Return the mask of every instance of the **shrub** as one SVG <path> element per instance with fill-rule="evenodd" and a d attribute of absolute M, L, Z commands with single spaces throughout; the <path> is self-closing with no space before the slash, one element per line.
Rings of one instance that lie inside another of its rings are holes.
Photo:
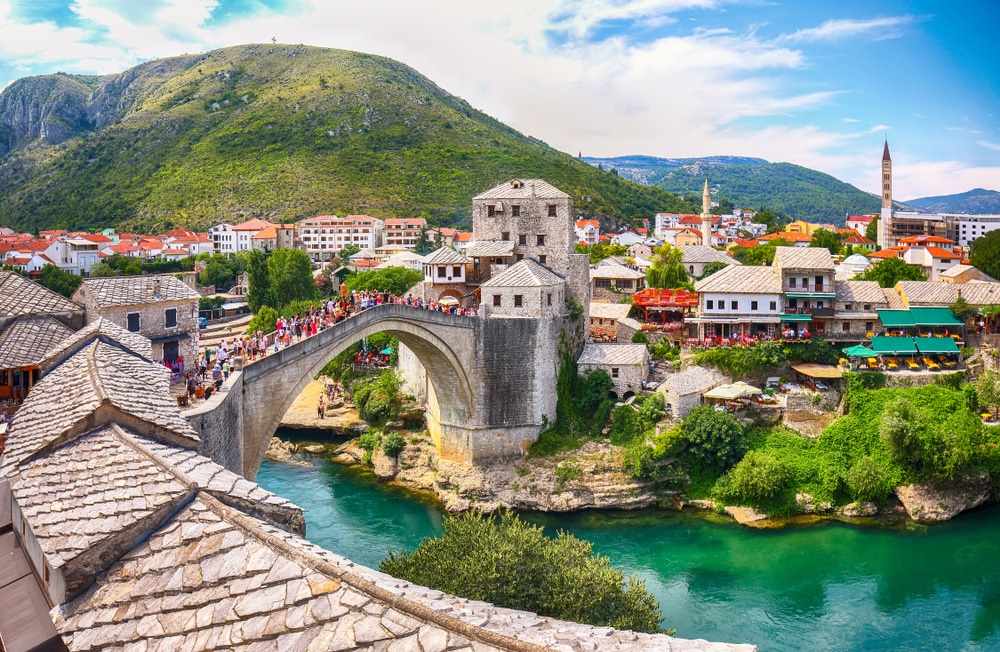
<path fill-rule="evenodd" d="M 731 486 L 732 490 L 737 496 L 750 501 L 758 501 L 776 496 L 785 488 L 790 476 L 788 469 L 774 454 L 762 451 L 750 451 L 730 472 Z"/>
<path fill-rule="evenodd" d="M 265 333 L 269 333 L 274 332 L 279 315 L 276 310 L 269 306 L 262 306 L 258 312 L 248 323 L 246 332 L 251 335 L 259 331 Z"/>
<path fill-rule="evenodd" d="M 397 417 L 402 403 L 402 398 L 399 391 L 403 382 L 399 375 L 392 369 L 386 369 L 373 379 L 365 378 L 355 382 L 352 386 L 355 404 L 360 417 L 365 420 L 380 423 L 391 420 Z"/>
<path fill-rule="evenodd" d="M 388 456 L 394 458 L 398 458 L 398 457 L 405 447 L 405 440 L 402 434 L 398 432 L 390 432 L 382 441 L 382 448 L 384 453 Z"/>
<path fill-rule="evenodd" d="M 654 426 L 662 418 L 665 406 L 663 393 L 655 392 L 642 401 L 638 411 L 638 415 L 642 423 L 644 429 Z"/>
<path fill-rule="evenodd" d="M 636 331 L 631 338 L 631 342 L 635 344 L 649 344 L 649 340 L 647 335 L 641 331 Z"/>
<path fill-rule="evenodd" d="M 446 517 L 442 537 L 425 538 L 413 552 L 393 551 L 379 565 L 381 571 L 417 584 L 470 599 L 490 602 L 502 607 L 534 612 L 540 615 L 594 625 L 648 632 L 659 632 L 660 607 L 635 575 L 628 577 L 611 566 L 608 557 L 593 554 L 593 544 L 560 531 L 554 539 L 546 537 L 541 527 L 525 523 L 510 512 L 494 518 L 474 513 Z"/>
<path fill-rule="evenodd" d="M 380 433 L 372 431 L 368 431 L 358 436 L 357 445 L 365 451 L 364 459 L 365 463 L 370 463 L 372 454 L 379 445 L 382 439 L 382 435 Z"/>
<path fill-rule="evenodd" d="M 555 467 L 555 475 L 557 480 L 561 485 L 568 481 L 575 480 L 581 475 L 581 470 L 577 464 L 570 462 L 563 462 Z"/>
<path fill-rule="evenodd" d="M 742 436 L 742 429 L 734 417 L 729 413 L 715 410 L 710 407 L 699 406 L 693 409 L 683 424 L 683 431 L 690 443 L 689 452 L 697 458 L 716 468 L 726 469 L 740 459 L 746 449 L 746 444 Z"/>
<path fill-rule="evenodd" d="M 623 470 L 633 478 L 644 479 L 655 477 L 658 473 L 659 467 L 655 464 L 654 457 L 654 449 L 644 442 L 637 442 L 625 448 L 623 459 Z"/>
<path fill-rule="evenodd" d="M 878 500 L 886 495 L 887 491 L 882 473 L 877 464 L 870 457 L 866 456 L 857 460 L 854 464 L 844 475 L 844 479 L 850 493 L 854 500 L 864 502 Z"/>
<path fill-rule="evenodd" d="M 641 434 L 641 421 L 637 412 L 629 405 L 622 405 L 615 409 L 612 415 L 611 442 L 616 445 L 623 446 L 628 444 Z"/>
<path fill-rule="evenodd" d="M 681 426 L 678 425 L 667 431 L 655 436 L 653 440 L 654 448 L 654 459 L 659 460 L 678 454 L 687 445 L 688 441 Z"/>

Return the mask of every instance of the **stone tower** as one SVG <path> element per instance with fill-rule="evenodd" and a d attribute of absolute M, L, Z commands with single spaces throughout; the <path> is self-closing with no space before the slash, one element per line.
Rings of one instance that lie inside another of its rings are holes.
<path fill-rule="evenodd" d="M 703 193 L 703 203 L 701 215 L 703 246 L 712 246 L 712 226 L 711 199 L 708 180 L 706 177 Z"/>
<path fill-rule="evenodd" d="M 878 236 L 878 240 L 877 244 L 881 247 L 887 246 L 888 236 L 891 230 L 892 212 L 892 163 L 888 146 L 887 139 L 886 139 L 883 152 L 881 168 L 882 188 L 882 199 L 881 216 L 879 221 Z"/>

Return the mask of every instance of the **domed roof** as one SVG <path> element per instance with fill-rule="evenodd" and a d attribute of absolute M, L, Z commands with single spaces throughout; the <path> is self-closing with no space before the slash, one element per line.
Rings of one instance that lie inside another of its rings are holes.
<path fill-rule="evenodd" d="M 868 265 L 870 261 L 866 257 L 860 254 L 852 254 L 844 259 L 841 264 L 844 265 L 854 266 L 859 265 Z"/>

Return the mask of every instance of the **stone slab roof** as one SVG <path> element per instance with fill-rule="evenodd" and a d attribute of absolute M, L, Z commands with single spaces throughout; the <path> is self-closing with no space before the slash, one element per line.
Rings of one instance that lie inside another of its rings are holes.
<path fill-rule="evenodd" d="M 631 304 L 621 304 L 592 301 L 589 304 L 589 314 L 590 318 L 612 319 L 617 320 L 626 318 L 631 308 Z"/>
<path fill-rule="evenodd" d="M 567 199 L 569 195 L 543 180 L 537 179 L 515 179 L 501 184 L 473 198 L 475 200 L 502 199 Z"/>
<path fill-rule="evenodd" d="M 1000 283 L 995 282 L 975 281 L 971 281 L 967 283 L 956 285 L 957 291 L 966 301 L 973 305 L 980 306 L 996 305 L 1000 303 Z"/>
<path fill-rule="evenodd" d="M 197 448 L 199 437 L 181 414 L 169 391 L 169 371 L 163 366 L 146 361 L 126 350 L 99 340 L 93 340 L 68 359 L 50 370 L 32 390 L 13 419 L 12 430 L 0 468 L 0 477 L 31 456 L 68 438 L 92 429 L 102 420 L 140 421 L 147 423 L 148 433 L 158 438 L 164 438 L 182 447 Z"/>
<path fill-rule="evenodd" d="M 793 247 L 781 246 L 776 248 L 774 266 L 785 269 L 812 269 L 832 272 L 835 268 L 833 257 L 828 250 L 822 247 Z"/>
<path fill-rule="evenodd" d="M 728 380 L 726 375 L 714 369 L 699 366 L 695 366 L 691 368 L 669 376 L 659 388 L 664 390 L 669 387 L 681 396 L 703 393 Z"/>
<path fill-rule="evenodd" d="M 423 259 L 424 264 L 440 265 L 441 264 L 465 264 L 470 262 L 464 255 L 448 247 L 441 247 L 441 248 L 426 255 Z"/>
<path fill-rule="evenodd" d="M 65 313 L 70 312 L 82 312 L 84 308 L 64 297 L 12 271 L 0 271 L 0 317 L 7 316 L 16 316 Z"/>
<path fill-rule="evenodd" d="M 140 334 L 131 332 L 106 319 L 100 317 L 95 320 L 51 349 L 45 357 L 41 365 L 46 368 L 50 368 L 74 354 L 88 343 L 97 339 L 110 343 L 117 344 L 147 360 L 152 361 L 152 345 L 149 339 Z"/>
<path fill-rule="evenodd" d="M 888 304 L 888 308 L 892 310 L 905 310 L 906 306 L 899 293 L 895 288 L 882 288 L 881 290 Z"/>
<path fill-rule="evenodd" d="M 590 273 L 590 278 L 636 280 L 634 279 L 646 278 L 643 272 L 626 267 L 617 263 L 610 263 L 608 264 L 600 264 L 591 268 Z"/>
<path fill-rule="evenodd" d="M 475 241 L 463 250 L 466 255 L 470 257 L 508 257 L 513 256 L 514 242 L 510 240 L 506 241 L 500 240 L 487 240 L 485 241 Z"/>
<path fill-rule="evenodd" d="M 729 266 L 704 279 L 695 282 L 695 290 L 700 293 L 776 294 L 781 294 L 781 280 L 777 269 L 773 267 L 745 266 Z"/>
<path fill-rule="evenodd" d="M 874 309 L 887 308 L 888 301 L 878 283 L 874 281 L 835 281 L 836 302 L 872 304 Z"/>
<path fill-rule="evenodd" d="M 741 265 L 743 264 L 727 253 L 708 246 L 700 245 L 687 245 L 679 247 L 683 253 L 682 263 L 698 263 L 721 262 L 728 265 Z"/>
<path fill-rule="evenodd" d="M 0 369 L 7 369 L 39 365 L 53 347 L 73 335 L 73 331 L 50 316 L 27 316 L 16 319 L 0 331 Z"/>
<path fill-rule="evenodd" d="M 648 348 L 643 344 L 587 343 L 577 362 L 581 365 L 597 365 L 601 366 L 618 365 L 639 365 L 645 363 L 649 357 Z"/>
<path fill-rule="evenodd" d="M 957 286 L 953 284 L 930 281 L 901 281 L 896 284 L 896 288 L 908 306 L 947 306 L 955 302 L 957 298 Z"/>
<path fill-rule="evenodd" d="M 199 299 L 200 295 L 169 273 L 160 275 L 89 278 L 84 279 L 83 286 L 99 307 L 134 306 L 162 302 Z"/>
<path fill-rule="evenodd" d="M 564 283 L 563 277 L 532 258 L 525 258 L 511 266 L 481 285 L 481 287 L 499 288 L 508 287 L 539 287 L 560 285 Z"/>

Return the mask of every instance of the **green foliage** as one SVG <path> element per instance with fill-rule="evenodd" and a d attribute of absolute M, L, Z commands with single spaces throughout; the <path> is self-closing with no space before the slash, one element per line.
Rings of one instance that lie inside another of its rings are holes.
<path fill-rule="evenodd" d="M 594 554 L 592 544 L 560 531 L 554 539 L 547 538 L 540 527 L 528 524 L 509 512 L 497 517 L 487 517 L 476 513 L 446 517 L 442 537 L 425 538 L 413 552 L 393 551 L 379 565 L 381 571 L 417 584 L 470 599 L 490 602 L 502 607 L 523 610 L 570 621 L 647 632 L 659 632 L 660 611 L 655 599 L 647 592 L 642 581 L 634 576 L 628 578 L 610 566 L 609 558 Z"/>
<path fill-rule="evenodd" d="M 703 272 L 701 278 L 706 278 L 717 272 L 729 266 L 725 263 L 720 261 L 712 261 L 704 265 Z"/>
<path fill-rule="evenodd" d="M 405 440 L 402 434 L 394 431 L 386 435 L 382 441 L 382 447 L 383 451 L 388 457 L 397 458 L 404 449 L 405 447 Z"/>
<path fill-rule="evenodd" d="M 316 298 L 317 293 L 312 273 L 312 266 L 308 255 L 304 250 L 283 248 L 272 251 L 267 259 L 267 267 L 270 284 L 270 289 L 275 299 L 280 305 L 299 300 L 311 300 Z M 261 299 L 270 298 L 270 294 L 265 294 Z"/>
<path fill-rule="evenodd" d="M 790 478 L 790 472 L 786 465 L 772 453 L 756 450 L 747 453 L 742 460 L 735 465 L 729 473 L 732 490 L 738 498 L 755 503 L 762 500 L 774 497 L 784 489 Z"/>
<path fill-rule="evenodd" d="M 844 480 L 851 495 L 854 500 L 864 502 L 881 500 L 887 496 L 890 489 L 885 483 L 881 469 L 871 457 L 865 456 L 857 460 L 844 475 Z"/>
<path fill-rule="evenodd" d="M 992 371 L 984 371 L 978 377 L 975 384 L 975 391 L 978 405 L 986 407 L 1000 408 L 1000 374 Z"/>
<path fill-rule="evenodd" d="M 255 249 L 245 253 L 245 261 L 248 278 L 248 284 L 246 298 L 248 307 L 252 313 L 257 313 L 262 306 L 269 306 L 276 309 L 280 307 L 277 296 L 272 286 L 268 263 L 268 254 L 263 251 Z"/>
<path fill-rule="evenodd" d="M 746 449 L 741 426 L 730 413 L 715 410 L 710 407 L 700 406 L 694 408 L 683 423 L 683 431 L 690 444 L 687 452 L 709 465 L 721 469 L 727 468 L 741 458 Z"/>
<path fill-rule="evenodd" d="M 214 310 L 220 308 L 226 302 L 226 298 L 223 296 L 203 296 L 199 298 L 199 310 Z"/>
<path fill-rule="evenodd" d="M 737 346 L 722 348 L 712 348 L 697 352 L 694 357 L 695 365 L 711 366 L 724 370 L 735 377 L 744 377 L 759 370 L 779 365 L 787 359 L 788 355 L 778 342 L 770 341 L 764 341 L 751 346 Z"/>
<path fill-rule="evenodd" d="M 364 458 L 365 464 L 370 463 L 372 455 L 382 441 L 382 434 L 376 431 L 370 430 L 360 435 L 357 440 L 357 445 L 365 451 Z"/>
<path fill-rule="evenodd" d="M 348 292 L 357 291 L 372 291 L 387 292 L 397 295 L 403 295 L 414 285 L 424 279 L 422 272 L 407 268 L 394 266 L 367 271 L 348 277 L 346 284 Z"/>
<path fill-rule="evenodd" d="M 783 246 L 791 244 L 784 240 L 776 240 L 763 245 L 749 248 L 738 246 L 732 248 L 731 253 L 735 259 L 745 265 L 758 266 L 772 265 L 775 255 L 777 246 L 781 245 Z"/>
<path fill-rule="evenodd" d="M 616 445 L 623 446 L 627 445 L 642 434 L 642 422 L 636 410 L 630 405 L 621 405 L 612 412 L 611 443 Z"/>
<path fill-rule="evenodd" d="M 647 335 L 642 331 L 636 331 L 631 338 L 631 342 L 635 344 L 649 344 L 649 340 Z"/>
<path fill-rule="evenodd" d="M 208 255 L 204 254 L 197 257 L 208 262 L 199 279 L 202 286 L 216 286 L 217 289 L 230 287 L 238 275 L 243 272 L 242 263 L 235 258 L 230 258 L 220 254 Z M 126 275 L 130 273 L 129 267 L 125 271 Z"/>
<path fill-rule="evenodd" d="M 993 278 L 1000 278 L 1000 242 L 1000 232 L 991 231 L 971 242 L 969 258 L 971 265 Z"/>
<path fill-rule="evenodd" d="M 855 280 L 877 281 L 882 288 L 893 288 L 897 282 L 905 280 L 927 280 L 918 267 L 910 265 L 900 258 L 889 258 L 881 260 L 864 272 L 854 277 Z"/>
<path fill-rule="evenodd" d="M 253 317 L 248 324 L 246 332 L 251 335 L 258 332 L 262 332 L 266 334 L 274 331 L 279 317 L 278 312 L 273 308 L 269 306 L 263 306 Z"/>
<path fill-rule="evenodd" d="M 575 253 L 582 254 L 588 254 L 590 263 L 595 264 L 609 257 L 614 256 L 620 257 L 627 255 L 627 247 L 623 245 L 611 244 L 602 242 L 598 242 L 591 245 L 577 243 L 574 248 Z"/>
<path fill-rule="evenodd" d="M 403 383 L 402 379 L 393 369 L 385 369 L 378 376 L 359 379 L 351 385 L 354 396 L 354 401 L 360 417 L 368 422 L 381 423 L 395 419 L 398 415 L 403 401 L 399 391 Z"/>
<path fill-rule="evenodd" d="M 688 272 L 683 263 L 683 251 L 678 247 L 665 244 L 653 249 L 651 260 L 652 266 L 647 272 L 647 285 L 652 288 L 681 288 L 690 286 L 690 278 Z"/>
<path fill-rule="evenodd" d="M 118 276 L 120 274 L 106 262 L 100 262 L 91 266 L 91 267 L 88 273 L 90 278 L 98 278 Z"/>
<path fill-rule="evenodd" d="M 660 460 L 676 455 L 681 452 L 688 442 L 682 426 L 678 425 L 673 428 L 653 437 L 653 459 Z"/>
<path fill-rule="evenodd" d="M 654 448 L 642 441 L 637 441 L 626 447 L 623 453 L 623 470 L 629 475 L 634 478 L 641 479 L 648 479 L 656 477 L 659 472 L 659 467 L 655 464 Z"/>
<path fill-rule="evenodd" d="M 801 362 L 825 364 L 836 364 L 840 357 L 840 351 L 827 340 L 815 338 L 806 343 L 791 343 L 784 348 L 786 360 L 793 362 Z"/>
<path fill-rule="evenodd" d="M 824 229 L 816 229 L 812 234 L 812 240 L 809 245 L 811 247 L 820 247 L 828 249 L 832 255 L 836 256 L 841 252 L 842 246 L 842 236 L 835 231 Z"/>
<path fill-rule="evenodd" d="M 555 474 L 557 481 L 561 484 L 578 479 L 582 473 L 581 469 L 577 464 L 567 461 L 559 463 L 555 469 Z"/>
<path fill-rule="evenodd" d="M 870 221 L 865 231 L 865 237 L 873 242 L 878 242 L 878 229 L 879 219 L 877 218 Z"/>
<path fill-rule="evenodd" d="M 53 264 L 47 264 L 42 268 L 39 283 L 43 286 L 67 298 L 71 297 L 82 282 L 83 278 L 60 269 Z"/>
<path fill-rule="evenodd" d="M 650 428 L 662 419 L 665 407 L 664 396 L 661 392 L 654 392 L 644 399 L 638 409 L 638 416 L 644 428 Z"/>
<path fill-rule="evenodd" d="M 954 303 L 949 306 L 949 308 L 956 318 L 967 324 L 980 313 L 978 307 L 971 304 L 963 297 L 959 296 Z"/>

